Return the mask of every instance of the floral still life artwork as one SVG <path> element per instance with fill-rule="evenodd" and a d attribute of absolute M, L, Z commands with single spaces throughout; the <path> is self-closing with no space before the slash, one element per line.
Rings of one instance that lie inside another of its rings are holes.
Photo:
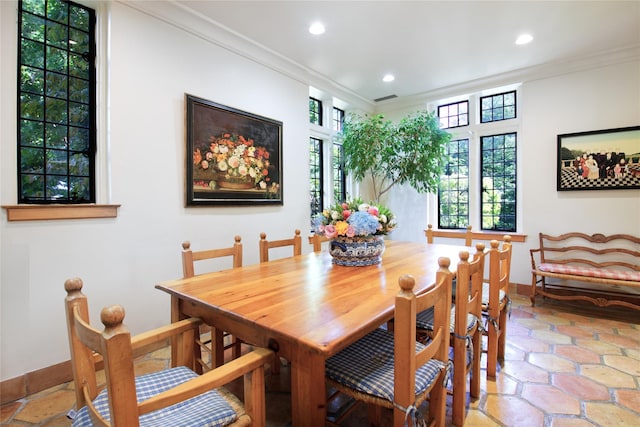
<path fill-rule="evenodd" d="M 321 234 L 331 239 L 329 252 L 333 259 L 333 263 L 341 266 L 356 267 L 361 267 L 379 264 L 385 248 L 383 237 L 396 227 L 395 215 L 385 206 L 366 203 L 359 199 L 350 201 L 345 201 L 325 210 L 313 218 L 312 225 L 315 233 Z"/>
<path fill-rule="evenodd" d="M 187 205 L 226 204 L 232 205 L 251 204 L 282 204 L 282 151 L 281 147 L 282 123 L 277 121 L 237 110 L 187 95 L 187 139 L 188 153 L 187 176 Z"/>

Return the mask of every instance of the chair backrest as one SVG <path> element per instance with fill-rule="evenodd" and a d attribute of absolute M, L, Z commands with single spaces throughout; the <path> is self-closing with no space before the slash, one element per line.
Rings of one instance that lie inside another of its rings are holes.
<path fill-rule="evenodd" d="M 118 305 L 104 308 L 101 312 L 101 320 L 104 325 L 104 331 L 95 330 L 89 323 L 87 298 L 82 292 L 82 279 L 68 279 L 65 283 L 67 294 L 65 302 L 68 332 L 76 396 L 77 408 L 88 406 L 91 418 L 96 425 L 139 426 L 139 411 L 136 394 L 134 367 L 134 352 L 130 333 L 123 324 L 125 313 L 123 308 Z M 104 365 L 105 379 L 109 397 L 110 424 L 100 417 L 92 402 L 99 392 L 95 365 L 101 361 Z M 191 339 L 181 351 L 183 359 L 177 363 L 185 366 L 192 364 L 186 360 L 189 351 L 193 354 L 195 332 L 200 324 L 193 319 L 188 326 L 191 330 Z M 156 342 L 167 337 L 157 336 L 152 337 Z"/>
<path fill-rule="evenodd" d="M 430 244 L 434 243 L 434 237 L 465 239 L 465 246 L 472 246 L 473 235 L 472 230 L 472 226 L 468 225 L 463 235 L 460 231 L 452 230 L 448 230 L 444 231 L 438 230 L 433 230 L 432 224 L 428 224 L 427 230 L 425 230 L 425 234 L 427 238 L 427 242 Z"/>
<path fill-rule="evenodd" d="M 300 232 L 297 228 L 295 231 L 294 237 L 289 239 L 275 240 L 266 240 L 266 233 L 262 232 L 260 235 L 259 247 L 260 257 L 260 262 L 269 262 L 269 251 L 270 249 L 288 246 L 292 246 L 293 250 L 293 256 L 301 255 L 302 251 L 302 243 Z"/>
<path fill-rule="evenodd" d="M 322 243 L 325 242 L 329 242 L 331 239 L 328 238 L 323 234 L 314 233 L 308 237 L 309 242 L 312 246 L 314 252 L 320 252 L 322 249 Z"/>
<path fill-rule="evenodd" d="M 456 314 L 454 332 L 456 336 L 467 336 L 467 313 L 473 314 L 476 318 L 480 319 L 482 310 L 482 290 L 484 275 L 485 258 L 484 249 L 484 244 L 478 243 L 476 246 L 476 252 L 473 257 L 473 260 L 469 261 L 470 254 L 466 251 L 461 251 L 459 255 L 460 261 L 457 267 L 455 296 Z"/>
<path fill-rule="evenodd" d="M 450 260 L 442 256 L 439 260 L 439 268 L 434 286 L 429 288 L 426 292 L 416 295 L 413 291 L 415 280 L 411 275 L 404 275 L 399 278 L 400 292 L 395 298 L 394 354 L 395 360 L 403 363 L 395 363 L 394 370 L 394 394 L 396 403 L 408 409 L 415 401 L 415 386 L 416 369 L 423 365 L 430 359 L 437 359 L 447 363 L 450 335 L 450 317 L 452 274 L 449 270 Z M 433 338 L 420 352 L 416 353 L 416 314 L 432 307 L 434 308 Z"/>
<path fill-rule="evenodd" d="M 503 241 L 501 249 L 497 240 L 490 241 L 489 258 L 489 302 L 488 306 L 489 316 L 495 318 L 500 310 L 500 293 L 502 292 L 507 296 L 510 280 L 510 273 L 512 249 L 511 240 L 511 236 L 505 235 Z"/>
<path fill-rule="evenodd" d="M 213 249 L 197 251 L 193 251 L 190 247 L 190 242 L 186 241 L 182 243 L 183 250 L 182 253 L 183 275 L 186 279 L 195 275 L 195 262 L 203 260 L 226 257 L 232 257 L 232 264 L 233 268 L 241 267 L 243 262 L 243 249 L 241 241 L 241 237 L 236 235 L 234 238 L 235 242 L 231 247 Z"/>

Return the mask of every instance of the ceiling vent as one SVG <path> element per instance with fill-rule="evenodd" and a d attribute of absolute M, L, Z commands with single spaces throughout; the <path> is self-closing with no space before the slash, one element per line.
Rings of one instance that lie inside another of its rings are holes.
<path fill-rule="evenodd" d="M 393 94 L 387 96 L 375 99 L 374 98 L 374 102 L 378 102 L 387 100 L 395 98 L 397 98 L 397 95 Z"/>

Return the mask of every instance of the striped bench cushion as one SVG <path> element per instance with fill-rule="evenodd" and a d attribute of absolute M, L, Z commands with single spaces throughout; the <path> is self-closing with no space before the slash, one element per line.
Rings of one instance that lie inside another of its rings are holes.
<path fill-rule="evenodd" d="M 429 331 L 433 331 L 434 317 L 434 311 L 432 307 L 417 314 L 416 319 L 416 324 L 417 328 Z M 475 326 L 478 321 L 478 318 L 472 314 L 467 314 L 467 331 L 472 330 Z M 455 305 L 452 305 L 450 319 L 450 332 L 454 334 L 455 328 Z"/>
<path fill-rule="evenodd" d="M 330 358 L 326 362 L 326 376 L 336 382 L 363 393 L 394 402 L 394 338 L 393 333 L 382 329 L 377 329 L 367 335 Z M 438 360 L 430 360 L 416 371 L 415 393 L 420 394 L 426 391 L 438 377 L 441 371 L 446 370 L 446 364 Z M 417 351 L 425 347 L 421 343 L 416 343 Z"/>
<path fill-rule="evenodd" d="M 567 274 L 590 277 L 623 280 L 640 282 L 640 272 L 627 271 L 623 270 L 609 269 L 589 267 L 585 267 L 565 264 L 547 263 L 543 263 L 538 266 L 540 271 L 554 273 Z"/>
<path fill-rule="evenodd" d="M 225 426 L 235 421 L 237 416 L 227 401 L 216 391 L 212 390 L 203 394 L 163 409 L 140 416 L 140 426 L 151 427 L 204 427 Z M 140 376 L 136 378 L 136 386 L 138 402 L 141 402 L 198 376 L 194 372 L 184 366 Z M 100 414 L 108 421 L 110 420 L 107 390 L 103 389 L 98 395 L 94 401 L 95 406 Z M 93 425 L 90 419 L 87 407 L 83 407 L 76 414 L 72 422 L 72 427 L 89 427 Z"/>

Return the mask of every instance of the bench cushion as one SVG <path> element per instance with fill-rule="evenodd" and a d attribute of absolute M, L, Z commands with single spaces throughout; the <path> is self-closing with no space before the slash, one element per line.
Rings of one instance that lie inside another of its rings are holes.
<path fill-rule="evenodd" d="M 590 267 L 585 267 L 565 264 L 547 263 L 543 263 L 538 266 L 539 271 L 562 274 L 568 274 L 580 276 L 621 280 L 640 282 L 640 272 L 636 272 L 612 269 L 602 269 Z"/>

